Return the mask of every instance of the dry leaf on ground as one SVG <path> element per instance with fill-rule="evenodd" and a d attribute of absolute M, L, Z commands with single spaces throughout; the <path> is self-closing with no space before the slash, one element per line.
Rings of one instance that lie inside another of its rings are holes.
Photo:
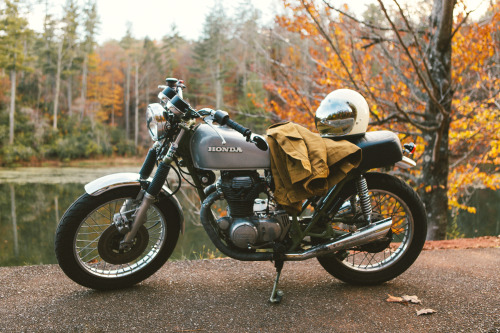
<path fill-rule="evenodd" d="M 415 304 L 420 304 L 422 303 L 420 299 L 418 299 L 418 297 L 414 295 L 413 296 L 403 295 L 402 298 L 403 301 Z"/>
<path fill-rule="evenodd" d="M 388 298 L 385 300 L 388 302 L 393 302 L 402 303 L 404 302 L 402 298 L 401 297 L 393 296 L 389 294 L 388 293 Z"/>
<path fill-rule="evenodd" d="M 386 300 L 387 302 L 391 302 L 400 303 L 407 305 L 409 303 L 417 304 L 421 304 L 421 300 L 415 295 L 411 296 L 407 295 L 403 295 L 402 297 L 393 296 L 389 294 L 388 293 L 388 297 Z"/>
<path fill-rule="evenodd" d="M 431 314 L 435 313 L 438 311 L 431 309 L 422 309 L 417 311 L 417 316 Z"/>

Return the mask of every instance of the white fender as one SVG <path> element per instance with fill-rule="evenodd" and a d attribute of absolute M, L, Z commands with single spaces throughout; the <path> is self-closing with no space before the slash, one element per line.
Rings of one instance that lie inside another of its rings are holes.
<path fill-rule="evenodd" d="M 140 175 L 137 173 L 117 173 L 104 176 L 95 180 L 85 185 L 85 192 L 92 196 L 96 196 L 115 188 L 127 186 L 140 186 Z M 165 195 L 172 203 L 176 209 L 179 217 L 181 233 L 184 233 L 185 225 L 184 217 L 181 205 L 176 197 L 172 195 L 172 191 L 164 185 L 160 194 L 161 195 Z M 149 178 L 148 181 L 151 182 L 152 178 Z"/>

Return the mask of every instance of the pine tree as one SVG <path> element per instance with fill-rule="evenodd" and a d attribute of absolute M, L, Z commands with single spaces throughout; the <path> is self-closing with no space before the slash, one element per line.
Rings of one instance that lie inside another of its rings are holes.
<path fill-rule="evenodd" d="M 207 96 L 214 96 L 215 108 L 218 109 L 224 105 L 224 91 L 225 79 L 231 62 L 227 54 L 229 41 L 230 29 L 231 25 L 229 19 L 226 15 L 223 7 L 220 2 L 217 2 L 205 19 L 203 34 L 202 39 L 196 44 L 194 51 L 195 55 L 194 57 L 197 63 L 197 70 L 200 74 L 200 80 L 204 85 L 201 93 Z"/>
<path fill-rule="evenodd" d="M 88 58 L 90 54 L 94 52 L 94 48 L 97 40 L 95 40 L 99 23 L 99 19 L 97 11 L 97 5 L 95 0 L 87 0 L 83 9 L 84 19 L 83 25 L 85 30 L 83 41 L 81 45 L 81 49 L 83 56 L 82 76 L 81 95 L 81 112 L 80 119 L 82 119 L 85 113 L 87 88 L 88 62 Z"/>
<path fill-rule="evenodd" d="M 14 1 L 6 0 L 5 7 L 0 13 L 0 32 L 4 32 L 0 36 L 0 67 L 10 72 L 11 90 L 9 116 L 9 144 L 13 144 L 14 140 L 14 118 L 16 103 L 16 80 L 18 71 L 27 69 L 29 68 L 24 66 L 25 56 L 23 44 L 32 32 L 28 27 L 28 21 L 19 14 L 19 1 Z"/>

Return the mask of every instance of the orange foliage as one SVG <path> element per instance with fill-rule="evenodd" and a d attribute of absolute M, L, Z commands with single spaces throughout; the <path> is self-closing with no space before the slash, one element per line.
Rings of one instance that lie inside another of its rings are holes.
<path fill-rule="evenodd" d="M 500 88 L 498 42 L 498 27 L 500 23 L 500 3 L 498 2 L 490 9 L 493 14 L 490 20 L 481 23 L 475 22 L 459 30 L 454 39 L 453 48 L 453 70 L 452 77 L 456 85 L 456 94 L 453 103 L 454 121 L 451 125 L 450 138 L 450 148 L 455 155 L 455 160 L 452 164 L 450 175 L 451 186 L 449 191 L 451 204 L 460 208 L 474 212 L 474 208 L 459 204 L 458 195 L 465 187 L 481 185 L 493 189 L 500 189 L 500 178 L 498 174 L 492 174 L 483 166 L 487 165 L 499 167 L 500 163 Z"/>
<path fill-rule="evenodd" d="M 121 116 L 123 109 L 123 90 L 121 83 L 123 80 L 123 73 L 109 61 L 102 61 L 100 57 L 96 52 L 89 56 L 89 73 L 87 81 L 87 98 L 88 108 L 93 116 L 101 122 L 108 122 L 111 118 L 113 111 L 115 116 Z"/>
<path fill-rule="evenodd" d="M 291 120 L 314 129 L 314 113 L 323 97 L 334 89 L 349 88 L 359 91 L 367 100 L 370 107 L 372 124 L 380 124 L 400 133 L 401 139 L 410 136 L 419 144 L 415 156 L 418 160 L 423 152 L 425 144 L 422 131 L 404 118 L 397 108 L 416 117 L 422 117 L 426 108 L 425 91 L 407 54 L 398 49 L 394 42 L 381 43 L 372 37 L 367 40 L 368 31 L 364 26 L 330 9 L 323 2 L 307 1 L 299 2 L 284 0 L 285 14 L 277 17 L 276 21 L 283 30 L 281 41 L 285 40 L 284 47 L 276 46 L 271 55 L 276 64 L 274 76 L 268 79 L 265 87 L 273 96 L 267 104 L 266 109 L 284 120 Z M 499 34 L 500 2 L 496 1 L 489 10 L 493 15 L 485 21 L 461 26 L 453 38 L 452 69 L 452 86 L 455 91 L 452 107 L 449 149 L 451 153 L 448 193 L 450 206 L 474 211 L 474 209 L 459 203 L 459 198 L 471 186 L 484 186 L 494 189 L 500 188 L 500 146 L 499 139 L 500 127 L 499 96 L 500 92 L 499 63 Z M 408 42 L 408 50 L 413 59 L 421 59 L 427 37 L 423 37 L 420 45 Z M 401 34 L 403 39 L 412 40 L 413 36 L 404 30 Z M 455 29 L 465 15 L 460 13 L 455 20 Z M 400 73 L 389 69 L 404 68 Z M 372 126 L 370 130 L 380 129 L 380 126 Z M 300 36 L 294 44 L 291 39 Z M 420 61 L 420 71 L 425 71 Z M 380 39 L 387 38 L 381 32 Z M 321 23 L 321 30 L 315 20 Z"/>

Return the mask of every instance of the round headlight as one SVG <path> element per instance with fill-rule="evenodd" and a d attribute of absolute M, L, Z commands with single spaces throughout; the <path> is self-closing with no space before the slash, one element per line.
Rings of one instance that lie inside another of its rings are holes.
<path fill-rule="evenodd" d="M 159 103 L 156 103 L 148 105 L 146 113 L 146 118 L 148 130 L 150 135 L 154 141 L 158 141 L 164 138 L 165 134 L 165 130 L 166 120 L 164 116 L 164 108 Z"/>

